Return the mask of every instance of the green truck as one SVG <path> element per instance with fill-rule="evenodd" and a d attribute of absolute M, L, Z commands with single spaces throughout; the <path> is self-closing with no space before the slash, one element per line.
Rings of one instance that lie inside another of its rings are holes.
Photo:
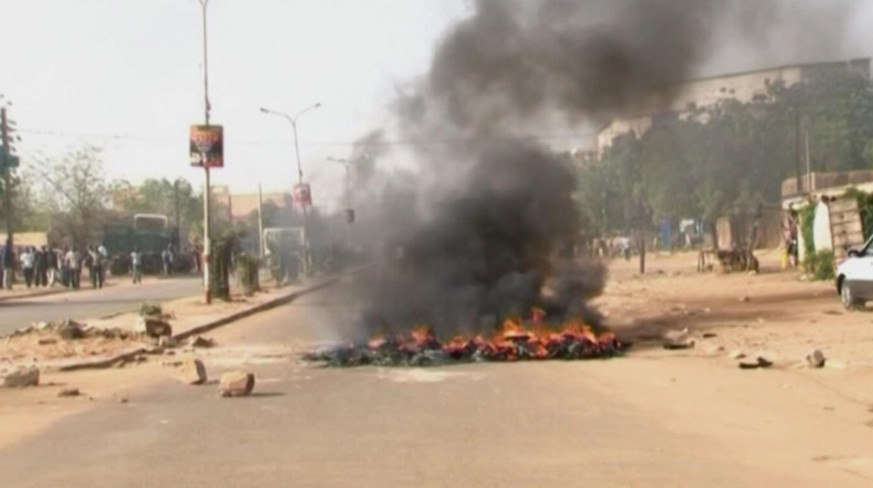
<path fill-rule="evenodd" d="M 192 258 L 188 253 L 179 253 L 178 231 L 173 227 L 169 226 L 169 220 L 166 215 L 152 214 L 135 214 L 131 223 L 119 223 L 107 225 L 104 229 L 103 243 L 109 252 L 110 258 L 109 270 L 114 275 L 123 275 L 130 272 L 131 254 L 137 248 L 143 257 L 143 272 L 147 274 L 155 274 L 162 271 L 162 262 L 161 253 L 170 246 L 174 249 L 173 270 L 177 272 L 189 272 L 193 266 Z"/>

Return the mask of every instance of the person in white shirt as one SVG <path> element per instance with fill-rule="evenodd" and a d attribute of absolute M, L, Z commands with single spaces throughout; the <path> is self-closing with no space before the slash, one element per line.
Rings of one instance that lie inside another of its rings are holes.
<path fill-rule="evenodd" d="M 81 260 L 82 262 L 81 254 L 74 245 L 66 254 L 64 260 L 68 270 L 70 281 L 70 288 L 77 290 L 80 288 L 81 272 Z"/>
<path fill-rule="evenodd" d="M 141 283 L 142 269 L 142 253 L 135 247 L 131 255 L 131 271 L 133 278 L 133 284 Z"/>
<path fill-rule="evenodd" d="M 26 287 L 31 289 L 34 279 L 35 249 L 31 246 L 23 251 L 20 256 L 21 267 L 25 278 Z"/>
<path fill-rule="evenodd" d="M 101 243 L 98 247 L 97 251 L 102 259 L 101 275 L 99 276 L 101 287 L 104 283 L 105 285 L 107 268 L 109 267 L 109 257 L 107 248 Z"/>

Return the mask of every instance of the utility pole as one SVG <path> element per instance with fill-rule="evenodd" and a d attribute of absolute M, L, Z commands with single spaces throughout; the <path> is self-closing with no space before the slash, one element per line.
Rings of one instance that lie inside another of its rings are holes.
<path fill-rule="evenodd" d="M 212 298 L 210 278 L 211 252 L 210 222 L 211 218 L 210 211 L 210 200 L 211 196 L 210 181 L 210 168 L 208 162 L 204 160 L 203 165 L 205 178 L 204 191 L 204 227 L 203 260 L 204 300 L 206 304 L 211 304 Z M 210 113 L 211 105 L 209 100 L 208 83 L 208 54 L 207 31 L 207 8 L 208 0 L 199 0 L 202 12 L 203 52 L 204 92 L 204 113 L 205 125 L 209 127 L 210 121 Z"/>
<path fill-rule="evenodd" d="M 179 179 L 174 180 L 174 205 L 175 215 L 176 237 L 176 243 L 177 249 L 181 244 L 181 225 L 180 210 L 179 187 Z"/>
<path fill-rule="evenodd" d="M 797 191 L 798 196 L 803 195 L 802 174 L 802 156 L 801 125 L 801 119 L 798 105 L 795 105 L 794 109 L 795 123 L 795 155 L 796 169 Z"/>
<path fill-rule="evenodd" d="M 12 159 L 9 130 L 6 108 L 0 108 L 0 137 L 2 137 L 3 151 L 2 155 L 4 186 L 4 213 L 6 221 L 6 227 L 7 241 L 4 245 L 8 246 L 5 252 L 10 252 L 14 247 L 13 224 L 13 212 L 11 196 L 12 192 L 11 183 L 11 174 Z M 14 266 L 9 268 L 8 272 L 13 273 L 12 277 L 14 278 Z M 8 283 L 13 283 L 11 278 Z"/>
<path fill-rule="evenodd" d="M 806 161 L 807 183 L 807 191 L 808 195 L 812 195 L 813 189 L 813 176 L 811 172 L 810 144 L 809 137 L 809 133 L 808 129 L 805 133 L 805 157 Z"/>
<path fill-rule="evenodd" d="M 262 198 L 262 188 L 259 182 L 258 189 L 258 204 L 257 208 L 258 214 L 258 235 L 259 257 L 261 259 L 263 259 L 265 255 L 265 248 L 263 240 L 264 236 L 264 223 L 263 219 Z"/>

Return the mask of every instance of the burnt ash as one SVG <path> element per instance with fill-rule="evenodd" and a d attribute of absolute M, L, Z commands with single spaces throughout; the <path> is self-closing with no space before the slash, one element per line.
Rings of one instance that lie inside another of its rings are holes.
<path fill-rule="evenodd" d="M 477 362 L 513 362 L 522 361 L 606 359 L 622 355 L 629 346 L 608 333 L 599 337 L 581 337 L 575 333 L 567 331 L 540 338 L 528 333 L 513 333 L 498 339 L 487 341 L 480 338 L 468 339 L 456 338 L 446 343 L 440 343 L 432 334 L 423 339 L 412 335 L 396 338 L 382 339 L 363 344 L 353 344 L 310 352 L 303 355 L 303 359 L 310 362 L 321 363 L 329 367 L 383 366 L 388 367 L 422 367 Z"/>

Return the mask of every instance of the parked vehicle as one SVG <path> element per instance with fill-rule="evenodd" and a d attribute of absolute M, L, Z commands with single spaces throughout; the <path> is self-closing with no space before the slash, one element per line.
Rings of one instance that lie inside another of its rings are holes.
<path fill-rule="evenodd" d="M 849 310 L 862 308 L 868 301 L 873 300 L 873 236 L 859 249 L 853 249 L 848 252 L 848 257 L 836 269 L 836 288 L 843 304 Z"/>
<path fill-rule="evenodd" d="M 177 229 L 168 226 L 168 219 L 165 215 L 151 214 L 136 214 L 131 223 L 118 223 L 114 225 L 107 225 L 104 229 L 103 243 L 109 251 L 110 255 L 109 270 L 114 275 L 124 275 L 130 271 L 131 253 L 135 247 L 142 253 L 142 271 L 147 274 L 159 273 L 162 268 L 161 252 L 171 245 L 174 250 L 173 270 L 177 272 L 188 272 L 193 268 L 193 261 L 189 253 L 180 252 Z"/>

